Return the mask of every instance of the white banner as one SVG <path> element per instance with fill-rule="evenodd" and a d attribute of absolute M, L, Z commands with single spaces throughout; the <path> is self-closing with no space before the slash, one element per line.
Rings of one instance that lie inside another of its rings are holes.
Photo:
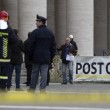
<path fill-rule="evenodd" d="M 74 76 L 74 81 L 110 81 L 110 57 L 98 57 L 100 56 L 94 57 L 81 57 L 77 56 L 75 57 L 74 66 L 74 71 L 73 78 Z"/>

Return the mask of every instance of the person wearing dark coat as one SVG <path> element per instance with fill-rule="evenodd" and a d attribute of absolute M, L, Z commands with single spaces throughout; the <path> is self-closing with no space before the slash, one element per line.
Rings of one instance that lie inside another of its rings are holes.
<path fill-rule="evenodd" d="M 77 55 L 78 49 L 76 42 L 74 40 L 74 36 L 73 35 L 69 35 L 70 41 L 71 39 L 70 43 L 74 46 L 75 50 L 75 55 Z"/>
<path fill-rule="evenodd" d="M 11 86 L 12 77 L 14 69 L 15 69 L 16 76 L 15 80 L 16 84 L 16 90 L 20 90 L 21 89 L 20 86 L 20 81 L 21 67 L 22 62 L 23 64 L 23 59 L 22 52 L 24 51 L 23 48 L 23 44 L 22 40 L 19 39 L 19 40 L 16 44 L 12 45 L 11 50 L 11 60 L 9 68 L 8 78 L 7 85 L 7 89 L 10 90 Z M 15 29 L 14 31 L 16 35 L 17 38 L 18 36 L 17 37 L 18 31 Z"/>
<path fill-rule="evenodd" d="M 56 51 L 56 44 L 54 35 L 52 31 L 47 28 L 45 24 L 47 19 L 41 16 L 37 15 L 37 21 L 36 19 L 37 23 L 36 22 L 38 29 L 35 29 L 31 34 L 31 36 L 29 40 L 28 53 L 30 54 L 28 54 L 33 65 L 32 70 L 31 81 L 29 91 L 31 91 L 35 92 L 36 86 L 38 82 L 39 72 L 40 72 L 41 79 L 40 82 L 40 93 L 45 92 L 46 88 L 47 78 L 47 73 L 49 66 L 49 65 L 52 61 L 55 55 Z"/>
<path fill-rule="evenodd" d="M 8 70 L 11 58 L 10 59 L 11 53 L 11 45 L 16 43 L 18 42 L 18 38 L 16 38 L 16 36 L 12 29 L 9 25 L 8 23 L 9 15 L 6 11 L 0 11 L 0 92 L 3 91 L 1 92 L 7 91 L 6 86 L 7 81 L 8 77 Z"/>
<path fill-rule="evenodd" d="M 24 40 L 24 52 L 25 64 L 27 75 L 27 81 L 24 83 L 22 84 L 26 84 L 28 87 L 30 85 L 31 79 L 32 68 L 32 64 L 30 60 L 29 60 L 27 48 L 28 47 L 29 37 L 31 36 L 31 32 L 29 32 L 28 34 L 28 38 L 25 42 Z"/>
<path fill-rule="evenodd" d="M 67 84 L 67 80 L 66 71 L 67 66 L 68 67 L 69 73 L 69 83 L 72 84 L 73 84 L 73 61 L 69 61 L 66 59 L 67 55 L 73 55 L 74 57 L 75 53 L 75 49 L 71 43 L 70 44 L 70 39 L 68 36 L 65 40 L 65 44 L 64 44 L 56 50 L 61 51 L 62 66 L 62 72 L 63 80 L 62 84 Z"/>

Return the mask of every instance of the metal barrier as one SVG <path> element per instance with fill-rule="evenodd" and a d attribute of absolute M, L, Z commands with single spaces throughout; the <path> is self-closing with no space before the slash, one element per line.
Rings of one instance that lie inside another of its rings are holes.
<path fill-rule="evenodd" d="M 59 82 L 60 80 L 60 83 L 62 78 L 61 71 L 61 63 L 62 63 L 59 55 L 56 55 L 53 60 L 53 66 L 52 64 L 53 67 L 50 71 L 50 76 L 51 82 Z"/>
<path fill-rule="evenodd" d="M 62 78 L 62 76 L 61 72 L 62 74 L 61 69 L 61 64 L 62 66 L 61 62 L 62 64 L 60 57 L 60 55 L 56 55 L 53 60 L 52 68 L 53 67 L 49 72 L 50 72 L 50 81 L 53 82 L 61 82 Z M 24 62 L 22 65 L 21 75 L 22 77 L 26 77 L 26 70 Z M 15 74 L 14 75 L 15 77 Z"/>

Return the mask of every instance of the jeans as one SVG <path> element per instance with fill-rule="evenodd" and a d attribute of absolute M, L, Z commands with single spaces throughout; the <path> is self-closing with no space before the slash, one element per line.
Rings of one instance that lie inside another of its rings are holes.
<path fill-rule="evenodd" d="M 36 88 L 37 82 L 38 84 L 39 72 L 40 72 L 41 79 L 40 82 L 40 90 L 45 90 L 46 88 L 47 78 L 47 74 L 49 65 L 47 64 L 33 64 L 32 71 L 31 79 L 30 88 L 31 89 L 35 90 Z"/>
<path fill-rule="evenodd" d="M 15 78 L 16 88 L 20 88 L 20 80 L 21 68 L 21 64 L 17 65 L 14 65 L 10 64 L 9 68 L 8 79 L 7 84 L 7 88 L 10 88 L 12 83 L 12 78 L 14 67 L 15 69 L 16 77 Z"/>
<path fill-rule="evenodd" d="M 69 75 L 69 82 L 73 81 L 73 62 L 70 62 L 67 64 L 62 63 L 62 70 L 63 82 L 67 83 L 67 77 L 66 73 L 67 67 L 68 65 Z"/>

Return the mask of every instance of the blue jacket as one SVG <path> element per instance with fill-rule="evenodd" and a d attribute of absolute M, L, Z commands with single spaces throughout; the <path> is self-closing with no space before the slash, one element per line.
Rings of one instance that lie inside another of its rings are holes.
<path fill-rule="evenodd" d="M 55 55 L 56 51 L 56 45 L 55 38 L 52 32 L 53 31 L 51 31 L 44 25 L 41 26 L 37 29 L 36 29 L 32 32 L 30 37 L 29 40 L 28 48 L 29 58 L 31 59 L 32 63 L 48 64 L 52 62 L 52 60 Z"/>

